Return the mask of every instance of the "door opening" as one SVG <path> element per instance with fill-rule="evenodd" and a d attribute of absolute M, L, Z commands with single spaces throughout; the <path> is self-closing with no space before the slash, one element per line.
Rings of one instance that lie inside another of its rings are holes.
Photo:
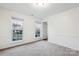
<path fill-rule="evenodd" d="M 43 38 L 44 40 L 48 40 L 48 35 L 47 24 L 48 26 L 47 22 L 43 22 Z"/>

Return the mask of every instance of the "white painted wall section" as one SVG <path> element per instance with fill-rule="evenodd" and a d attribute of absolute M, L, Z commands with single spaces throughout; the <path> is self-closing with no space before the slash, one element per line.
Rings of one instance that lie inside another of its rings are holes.
<path fill-rule="evenodd" d="M 64 46 L 70 48 L 74 49 L 79 50 L 79 7 L 76 8 L 74 8 L 63 12 L 61 13 L 60 13 L 47 17 L 48 23 L 48 40 L 49 42 Z"/>
<path fill-rule="evenodd" d="M 27 43 L 34 41 L 35 41 L 34 36 L 35 28 L 34 24 L 34 20 L 35 18 L 34 17 L 21 14 L 14 11 L 8 10 L 9 9 L 0 8 L 0 49 L 1 49 L 14 46 L 17 45 Z M 12 16 L 15 17 L 19 18 L 24 19 L 23 28 L 23 40 L 12 41 L 12 35 L 11 22 L 12 19 L 11 18 Z"/>

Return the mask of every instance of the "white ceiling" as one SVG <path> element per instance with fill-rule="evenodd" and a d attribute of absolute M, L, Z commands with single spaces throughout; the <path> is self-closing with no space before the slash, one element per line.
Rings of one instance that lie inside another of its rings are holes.
<path fill-rule="evenodd" d="M 0 3 L 0 7 L 5 8 L 16 11 L 23 14 L 30 15 L 34 16 L 35 17 L 40 19 L 41 17 L 41 19 L 46 17 L 50 15 L 53 15 L 60 12 L 67 10 L 72 8 L 79 7 L 79 4 L 77 3 L 51 3 L 47 5 L 49 6 L 41 7 L 36 7 L 31 3 Z"/>

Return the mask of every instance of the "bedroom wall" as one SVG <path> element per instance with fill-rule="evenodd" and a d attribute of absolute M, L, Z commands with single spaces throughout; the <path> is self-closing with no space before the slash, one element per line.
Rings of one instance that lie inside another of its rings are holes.
<path fill-rule="evenodd" d="M 51 16 L 50 16 L 46 18 L 48 21 L 48 40 L 49 42 L 57 44 L 63 46 L 74 49 L 79 50 L 79 7 L 75 8 L 59 13 Z"/>
<path fill-rule="evenodd" d="M 34 38 L 35 28 L 34 30 L 35 26 L 34 28 L 34 22 L 35 18 L 34 17 L 21 14 L 14 11 L 9 10 L 4 8 L 0 8 L 0 49 L 1 49 L 14 46 L 17 45 L 27 43 L 34 41 L 36 41 Z M 23 28 L 23 40 L 12 41 L 12 33 L 11 29 L 12 31 L 11 26 L 11 19 L 12 21 L 11 17 L 15 17 L 19 18 L 24 19 Z"/>

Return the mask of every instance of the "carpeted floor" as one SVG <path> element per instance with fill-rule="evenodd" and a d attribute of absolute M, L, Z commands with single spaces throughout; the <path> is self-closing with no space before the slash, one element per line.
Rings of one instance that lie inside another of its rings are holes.
<path fill-rule="evenodd" d="M 0 51 L 0 56 L 78 56 L 79 54 L 79 52 L 77 51 L 72 50 L 68 48 L 63 47 L 58 45 L 56 45 L 52 43 L 50 43 L 46 41 L 39 41 L 34 43 L 23 45 L 24 46 L 20 46 L 13 48 L 2 51 Z"/>

